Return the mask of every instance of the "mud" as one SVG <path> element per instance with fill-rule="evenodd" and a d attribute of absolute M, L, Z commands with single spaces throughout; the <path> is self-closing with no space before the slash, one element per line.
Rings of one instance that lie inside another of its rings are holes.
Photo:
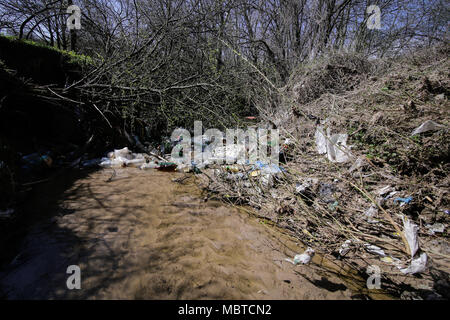
<path fill-rule="evenodd" d="M 40 198 L 43 203 L 55 202 L 54 206 L 36 205 L 34 214 L 46 217 L 30 229 L 15 258 L 0 275 L 0 290 L 4 298 L 11 299 L 337 299 L 388 298 L 378 291 L 367 291 L 364 280 L 350 270 L 316 255 L 311 264 L 294 266 L 284 260 L 304 251 L 304 247 L 286 234 L 243 210 L 215 201 L 206 201 L 191 180 L 181 184 L 172 182 L 182 174 L 125 168 L 118 170 L 111 180 L 112 170 L 99 170 L 75 181 L 58 199 Z M 69 265 L 78 265 L 81 270 L 81 290 L 68 290 L 66 269 Z"/>

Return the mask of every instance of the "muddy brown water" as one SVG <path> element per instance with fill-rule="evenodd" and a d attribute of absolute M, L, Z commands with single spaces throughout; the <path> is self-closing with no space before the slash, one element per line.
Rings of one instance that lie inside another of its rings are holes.
<path fill-rule="evenodd" d="M 94 172 L 77 180 L 59 197 L 55 206 L 30 208 L 38 215 L 43 214 L 42 210 L 54 210 L 30 229 L 16 257 L 0 274 L 0 289 L 3 296 L 9 299 L 335 299 L 386 298 L 382 293 L 365 289 L 365 281 L 352 271 L 317 255 L 309 265 L 295 266 L 284 260 L 304 251 L 304 246 L 280 230 L 238 208 L 216 201 L 205 201 L 192 179 L 184 184 L 173 183 L 183 174 L 125 168 L 117 170 L 114 178 L 108 182 L 112 171 L 107 169 Z M 69 265 L 79 265 L 81 272 L 81 290 L 68 290 L 66 269 Z M 42 202 L 51 201 L 43 196 Z"/>

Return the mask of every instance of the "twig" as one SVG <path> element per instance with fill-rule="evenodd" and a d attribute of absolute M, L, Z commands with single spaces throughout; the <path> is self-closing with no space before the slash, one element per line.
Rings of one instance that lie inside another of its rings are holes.
<path fill-rule="evenodd" d="M 93 103 L 94 108 L 101 114 L 106 121 L 110 127 L 111 128 L 113 128 L 111 124 L 107 118 L 106 117 L 97 106 Z"/>

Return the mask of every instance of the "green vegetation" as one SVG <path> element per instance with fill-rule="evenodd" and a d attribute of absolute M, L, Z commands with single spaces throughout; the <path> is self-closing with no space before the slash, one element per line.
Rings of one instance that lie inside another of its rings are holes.
<path fill-rule="evenodd" d="M 72 51 L 63 50 L 56 47 L 49 46 L 44 43 L 39 41 L 35 41 L 27 39 L 19 39 L 14 36 L 0 35 L 0 37 L 11 42 L 11 44 L 18 44 L 26 46 L 24 47 L 30 46 L 47 50 L 51 50 L 60 54 L 67 58 L 67 62 L 71 64 L 84 65 L 93 65 L 94 63 L 93 59 L 89 56 L 83 54 L 79 54 Z"/>

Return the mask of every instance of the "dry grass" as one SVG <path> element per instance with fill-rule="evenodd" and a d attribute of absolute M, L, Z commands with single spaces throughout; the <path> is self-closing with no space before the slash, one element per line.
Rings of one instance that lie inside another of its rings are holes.
<path fill-rule="evenodd" d="M 263 119 L 278 126 L 282 136 L 296 142 L 286 150 L 287 162 L 283 166 L 288 171 L 278 177 L 272 187 L 262 186 L 260 177 L 248 177 L 251 167 L 242 167 L 243 179 L 227 172 L 222 168 L 210 169 L 206 185 L 211 193 L 233 203 L 248 204 L 257 209 L 260 216 L 271 220 L 323 254 L 341 259 L 362 271 L 370 264 L 382 264 L 383 275 L 389 275 L 388 281 L 415 285 L 413 277 L 402 276 L 400 280 L 390 277 L 401 273 L 391 264 L 381 262 L 378 256 L 369 254 L 364 249 L 364 242 L 383 248 L 387 255 L 401 260 L 405 266 L 410 260 L 409 249 L 403 236 L 402 215 L 406 216 L 419 226 L 420 249 L 427 253 L 431 261 L 427 272 L 422 275 L 432 282 L 435 272 L 444 272 L 448 276 L 450 269 L 450 257 L 448 235 L 449 215 L 443 211 L 448 209 L 450 141 L 448 128 L 450 117 L 449 98 L 450 92 L 448 48 L 435 48 L 433 52 L 424 51 L 393 61 L 368 61 L 359 56 L 338 54 L 310 66 L 300 67 L 293 75 L 289 84 L 276 94 L 268 89 L 266 95 L 260 95 L 260 109 Z M 332 133 L 348 133 L 351 147 L 351 160 L 347 163 L 332 163 L 316 152 L 314 136 L 317 124 L 324 121 Z M 412 130 L 427 120 L 433 120 L 447 127 L 441 130 L 411 137 Z M 447 227 L 444 234 L 429 236 L 425 224 L 442 223 Z M 389 199 L 376 193 L 384 186 L 391 186 L 397 193 Z M 338 252 L 344 240 L 352 240 L 350 252 L 342 258 Z M 392 200 L 396 197 L 413 197 L 412 203 L 402 206 Z M 377 213 L 370 223 L 364 214 L 372 205 Z M 309 186 L 302 192 L 296 192 L 296 184 L 309 181 Z M 435 241 L 444 241 L 439 250 Z M 361 164 L 358 168 L 351 168 L 357 161 Z"/>

